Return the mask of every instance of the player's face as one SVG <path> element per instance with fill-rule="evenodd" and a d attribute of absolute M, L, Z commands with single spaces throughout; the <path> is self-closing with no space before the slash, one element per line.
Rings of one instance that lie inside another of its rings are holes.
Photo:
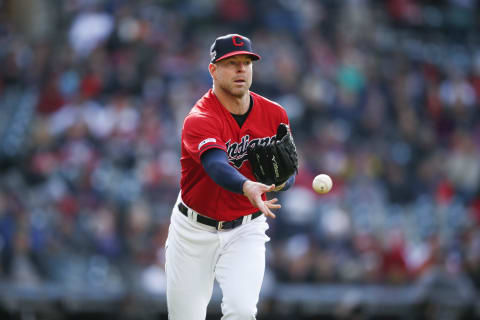
<path fill-rule="evenodd" d="M 252 58 L 248 55 L 236 55 L 220 61 L 216 63 L 211 76 L 213 77 L 215 86 L 228 93 L 231 95 L 239 98 L 247 94 L 252 82 Z"/>

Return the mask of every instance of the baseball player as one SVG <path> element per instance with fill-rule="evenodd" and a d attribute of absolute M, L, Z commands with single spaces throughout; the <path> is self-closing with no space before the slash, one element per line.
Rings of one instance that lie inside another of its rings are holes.
<path fill-rule="evenodd" d="M 265 268 L 265 244 L 269 239 L 265 232 L 268 228 L 267 217 L 276 218 L 272 210 L 280 208 L 277 198 L 267 200 L 266 193 L 274 191 L 286 190 L 294 183 L 297 166 L 296 153 L 288 126 L 289 121 L 285 110 L 278 104 L 250 91 L 252 80 L 252 62 L 261 58 L 253 52 L 249 38 L 236 34 L 229 34 L 216 39 L 211 48 L 211 61 L 209 69 L 214 85 L 193 107 L 184 120 L 181 145 L 181 170 L 180 193 L 173 209 L 166 247 L 167 303 L 170 320 L 194 320 L 205 319 L 215 279 L 219 282 L 223 297 L 221 306 L 224 320 L 255 319 L 258 301 Z M 251 162 L 256 162 L 254 169 Z"/>

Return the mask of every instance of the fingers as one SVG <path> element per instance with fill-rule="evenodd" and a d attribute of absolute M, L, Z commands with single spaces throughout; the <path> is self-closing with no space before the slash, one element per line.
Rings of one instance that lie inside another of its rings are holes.
<path fill-rule="evenodd" d="M 262 199 L 261 198 L 259 195 L 257 198 L 256 196 L 255 203 L 256 207 L 264 214 L 267 216 L 269 216 L 272 214 L 273 214 Z"/>
<path fill-rule="evenodd" d="M 265 201 L 266 206 L 271 209 L 280 209 L 281 207 L 281 205 L 277 203 L 278 201 L 278 199 L 277 198 L 273 198 L 273 199 Z"/>
<path fill-rule="evenodd" d="M 273 198 L 269 200 L 264 201 L 267 203 L 269 203 L 273 204 L 277 202 L 278 202 L 278 198 Z"/>
<path fill-rule="evenodd" d="M 251 203 L 261 211 L 265 216 L 274 218 L 277 216 L 270 209 L 278 209 L 282 206 L 276 202 L 279 200 L 276 198 L 270 200 L 262 201 L 262 194 L 273 191 L 275 188 L 275 184 L 267 185 L 255 182 L 246 181 L 243 186 L 244 195 L 249 199 Z"/>
<path fill-rule="evenodd" d="M 270 210 L 266 204 L 262 201 L 262 204 L 259 209 L 265 216 L 273 218 L 276 218 L 276 215 Z"/>
<path fill-rule="evenodd" d="M 274 199 L 266 201 L 263 201 L 260 195 L 259 196 L 255 198 L 254 204 L 265 216 L 274 218 L 276 217 L 274 213 L 270 210 L 270 207 L 275 207 L 279 205 L 274 203 L 276 202 L 274 201 L 272 202 Z"/>
<path fill-rule="evenodd" d="M 279 200 L 277 198 L 273 198 L 273 199 L 265 201 L 264 201 L 260 199 L 260 203 L 261 203 L 259 206 L 260 211 L 266 215 L 267 217 L 276 218 L 276 215 L 270 210 L 273 209 L 277 209 L 281 208 L 281 205 L 277 203 L 275 203 Z"/>

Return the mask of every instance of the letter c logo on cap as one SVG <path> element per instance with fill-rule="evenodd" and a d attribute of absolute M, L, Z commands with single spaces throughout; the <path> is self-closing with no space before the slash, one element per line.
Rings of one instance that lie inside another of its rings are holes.
<path fill-rule="evenodd" d="M 244 42 L 240 40 L 243 39 L 239 36 L 234 36 L 232 37 L 233 45 L 239 47 L 240 47 L 244 45 Z M 241 39 L 238 41 L 237 43 L 237 39 Z"/>

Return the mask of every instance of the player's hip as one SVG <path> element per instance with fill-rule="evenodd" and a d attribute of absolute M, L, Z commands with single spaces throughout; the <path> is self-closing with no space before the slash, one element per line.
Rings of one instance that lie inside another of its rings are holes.
<path fill-rule="evenodd" d="M 257 212 L 243 216 L 234 220 L 226 221 L 219 221 L 212 219 L 197 212 L 189 207 L 184 203 L 180 194 L 179 195 L 173 208 L 171 220 L 174 227 L 177 225 L 190 228 L 192 232 L 197 232 L 210 234 L 210 236 L 218 232 L 227 233 L 237 233 L 244 229 L 257 229 L 263 233 L 269 228 L 265 216 L 259 212 Z"/>

